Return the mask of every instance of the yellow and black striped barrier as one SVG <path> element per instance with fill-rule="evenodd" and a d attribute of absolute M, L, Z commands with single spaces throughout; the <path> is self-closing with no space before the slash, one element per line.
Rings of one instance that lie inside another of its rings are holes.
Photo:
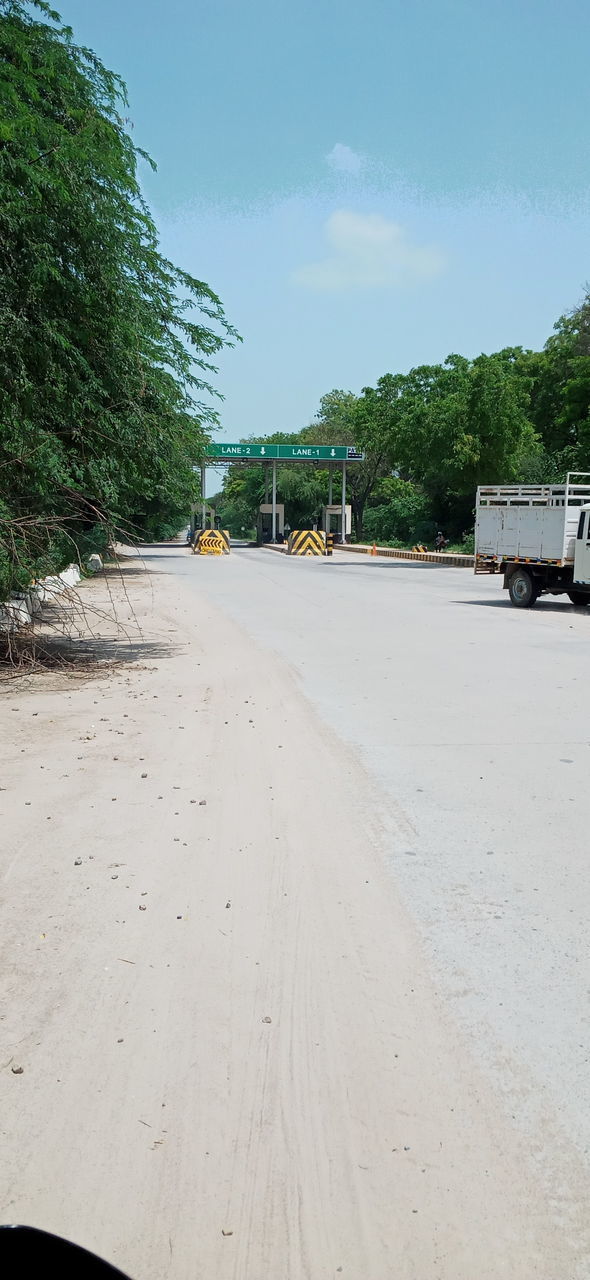
<path fill-rule="evenodd" d="M 324 556 L 326 552 L 325 534 L 321 531 L 307 530 L 290 532 L 287 545 L 287 554 L 298 556 Z"/>
<path fill-rule="evenodd" d="M 208 555 L 226 555 L 230 554 L 230 536 L 227 530 L 207 529 L 198 531 L 195 537 L 193 545 L 193 554 Z"/>
<path fill-rule="evenodd" d="M 325 552 L 326 556 L 333 556 L 334 540 L 334 534 L 330 532 L 326 534 L 326 550 Z"/>

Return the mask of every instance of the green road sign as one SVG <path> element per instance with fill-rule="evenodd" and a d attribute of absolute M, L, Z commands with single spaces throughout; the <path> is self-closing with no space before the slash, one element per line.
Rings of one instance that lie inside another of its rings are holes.
<path fill-rule="evenodd" d="M 206 456 L 226 460 L 249 458 L 255 460 L 276 457 L 276 446 L 269 446 L 250 444 L 230 443 L 232 444 L 209 444 L 206 448 Z"/>
<path fill-rule="evenodd" d="M 223 461 L 242 460 L 261 461 L 277 459 L 285 461 L 361 461 L 365 454 L 355 446 L 305 445 L 289 445 L 236 443 L 214 443 L 206 447 L 206 457 Z"/>

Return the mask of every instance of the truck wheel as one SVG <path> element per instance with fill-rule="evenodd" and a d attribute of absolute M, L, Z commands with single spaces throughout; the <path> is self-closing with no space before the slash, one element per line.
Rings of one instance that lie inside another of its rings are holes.
<path fill-rule="evenodd" d="M 511 602 L 515 607 L 524 608 L 529 608 L 533 606 L 539 594 L 539 589 L 537 584 L 531 573 L 523 569 L 515 572 L 511 577 L 509 583 L 509 594 Z"/>
<path fill-rule="evenodd" d="M 579 606 L 590 605 L 590 594 L 582 591 L 574 590 L 567 593 L 572 604 Z"/>

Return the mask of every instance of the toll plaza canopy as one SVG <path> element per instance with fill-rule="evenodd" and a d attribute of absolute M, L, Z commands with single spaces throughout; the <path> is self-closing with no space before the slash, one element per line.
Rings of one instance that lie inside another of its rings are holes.
<path fill-rule="evenodd" d="M 205 455 L 206 462 L 215 464 L 238 461 L 271 461 L 275 460 L 309 462 L 325 461 L 330 462 L 345 462 L 362 461 L 366 454 L 354 446 L 261 444 L 242 442 L 243 443 L 212 443 L 206 446 Z"/>
<path fill-rule="evenodd" d="M 327 466 L 329 474 L 329 485 L 328 504 L 332 505 L 332 464 L 342 471 L 341 501 L 341 527 L 345 541 L 346 517 L 346 464 L 364 460 L 365 453 L 355 446 L 310 444 L 292 445 L 239 442 L 234 443 L 212 443 L 206 446 L 200 465 L 202 505 L 201 527 L 205 528 L 206 521 L 205 484 L 206 467 L 235 464 L 270 463 L 272 472 L 272 529 L 271 540 L 275 544 L 277 536 L 277 464 L 281 462 L 323 464 Z"/>

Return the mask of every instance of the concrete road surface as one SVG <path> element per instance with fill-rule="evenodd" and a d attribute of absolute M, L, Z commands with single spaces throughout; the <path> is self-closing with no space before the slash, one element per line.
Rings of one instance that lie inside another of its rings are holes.
<path fill-rule="evenodd" d="M 438 971 L 455 1003 L 455 1014 L 476 1031 L 475 1043 L 489 1067 L 494 1048 L 514 1055 L 519 1098 L 529 1070 L 535 1098 L 550 1100 L 582 1150 L 590 1152 L 589 1042 L 588 1038 L 590 867 L 590 608 L 574 609 L 565 597 L 544 597 L 533 611 L 512 608 L 499 580 L 423 564 L 336 554 L 333 560 L 290 559 L 270 551 L 239 554 L 221 566 L 175 560 L 173 569 L 243 627 L 256 642 L 288 662 L 304 694 L 342 741 L 353 749 L 378 787 L 389 869 L 422 927 Z"/>
<path fill-rule="evenodd" d="M 341 1275 L 356 1280 L 583 1280 L 590 1274 L 588 1223 L 590 1100 L 588 1085 L 588 873 L 590 696 L 587 672 L 590 611 L 547 600 L 530 612 L 512 610 L 498 582 L 455 569 L 338 554 L 331 560 L 291 559 L 270 550 L 235 550 L 229 558 L 192 557 L 182 548 L 147 548 L 148 573 L 127 577 L 127 596 L 144 632 L 128 665 L 79 689 L 33 687 L 4 701 L 5 785 L 0 804 L 6 843 L 2 883 L 3 982 L 1 1216 L 55 1229 L 96 1249 L 140 1280 L 316 1280 Z"/>

